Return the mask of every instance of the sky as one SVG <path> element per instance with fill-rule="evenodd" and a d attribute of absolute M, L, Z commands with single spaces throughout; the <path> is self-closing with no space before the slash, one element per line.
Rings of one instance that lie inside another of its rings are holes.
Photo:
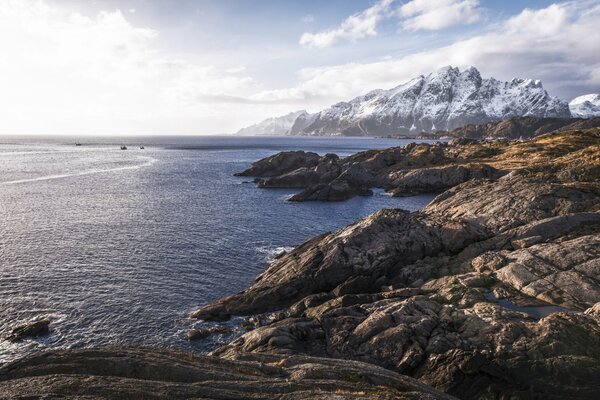
<path fill-rule="evenodd" d="M 460 67 L 475 66 L 485 76 L 508 81 L 514 77 L 540 79 L 550 94 L 568 101 L 578 95 L 600 92 L 600 0 L 567 1 L 433 0 L 107 0 L 0 0 L 0 134 L 127 135 L 176 134 L 226 134 L 266 118 L 302 109 L 314 112 L 378 88 L 386 89 L 448 65 Z"/>

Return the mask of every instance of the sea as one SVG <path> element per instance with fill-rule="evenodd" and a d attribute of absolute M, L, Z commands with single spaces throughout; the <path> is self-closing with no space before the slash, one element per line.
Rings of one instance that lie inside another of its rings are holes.
<path fill-rule="evenodd" d="M 185 335 L 191 328 L 208 327 L 211 323 L 189 319 L 190 312 L 202 305 L 246 288 L 275 255 L 323 232 L 334 231 L 382 208 L 420 209 L 433 199 L 433 194 L 394 199 L 378 189 L 372 197 L 359 197 L 343 202 L 289 202 L 285 200 L 297 190 L 257 188 L 248 177 L 233 177 L 234 173 L 245 169 L 254 161 L 280 151 L 299 150 L 338 154 L 342 157 L 364 150 L 406 145 L 408 140 L 375 138 L 309 137 L 155 136 L 151 137 L 0 137 L 0 364 L 44 349 L 113 346 L 167 347 L 196 352 L 207 352 L 243 333 L 239 317 L 225 323 L 231 332 L 214 335 L 201 341 L 189 342 Z M 16 324 L 49 316 L 52 330 L 50 334 L 16 343 L 2 340 Z"/>

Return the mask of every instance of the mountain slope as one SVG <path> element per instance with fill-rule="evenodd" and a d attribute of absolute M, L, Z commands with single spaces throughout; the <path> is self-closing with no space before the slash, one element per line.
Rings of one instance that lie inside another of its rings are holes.
<path fill-rule="evenodd" d="M 567 103 L 549 95 L 543 88 L 541 82 L 528 79 L 514 79 L 509 82 L 502 82 L 493 78 L 483 79 L 477 69 L 472 67 L 460 72 L 459 68 L 445 67 L 427 76 L 420 76 L 404 84 L 389 90 L 376 90 L 347 102 L 340 102 L 312 116 L 313 121 L 304 128 L 294 130 L 292 134 L 309 135 L 327 135 L 331 134 L 354 135 L 371 135 L 443 130 L 449 130 L 469 124 L 478 124 L 520 116 L 570 118 L 571 114 Z"/>
<path fill-rule="evenodd" d="M 286 135 L 298 117 L 309 114 L 304 110 L 299 110 L 301 111 L 292 112 L 283 116 L 277 117 L 269 118 L 258 123 L 245 128 L 240 129 L 237 133 L 239 135 Z"/>
<path fill-rule="evenodd" d="M 575 117 L 587 118 L 600 116 L 600 94 L 590 94 L 586 95 L 580 96 L 574 99 L 569 103 L 569 107 L 572 115 Z"/>

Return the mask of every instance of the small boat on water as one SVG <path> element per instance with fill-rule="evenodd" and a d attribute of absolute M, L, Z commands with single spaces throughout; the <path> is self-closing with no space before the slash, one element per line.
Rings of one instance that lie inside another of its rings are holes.
<path fill-rule="evenodd" d="M 82 144 L 80 143 L 75 143 L 75 146 L 82 146 Z"/>
<path fill-rule="evenodd" d="M 143 146 L 138 147 L 142 150 L 143 150 L 146 148 Z"/>
<path fill-rule="evenodd" d="M 120 146 L 120 149 L 123 150 L 127 150 L 127 147 L 125 146 Z"/>

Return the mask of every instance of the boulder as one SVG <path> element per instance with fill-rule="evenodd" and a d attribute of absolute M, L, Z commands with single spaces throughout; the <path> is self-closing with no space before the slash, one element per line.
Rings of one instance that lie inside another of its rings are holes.
<path fill-rule="evenodd" d="M 13 328 L 8 336 L 6 340 L 13 342 L 19 342 L 27 338 L 35 337 L 45 335 L 50 332 L 49 326 L 50 324 L 50 319 L 46 317 L 39 319 L 33 320 L 19 325 Z"/>

